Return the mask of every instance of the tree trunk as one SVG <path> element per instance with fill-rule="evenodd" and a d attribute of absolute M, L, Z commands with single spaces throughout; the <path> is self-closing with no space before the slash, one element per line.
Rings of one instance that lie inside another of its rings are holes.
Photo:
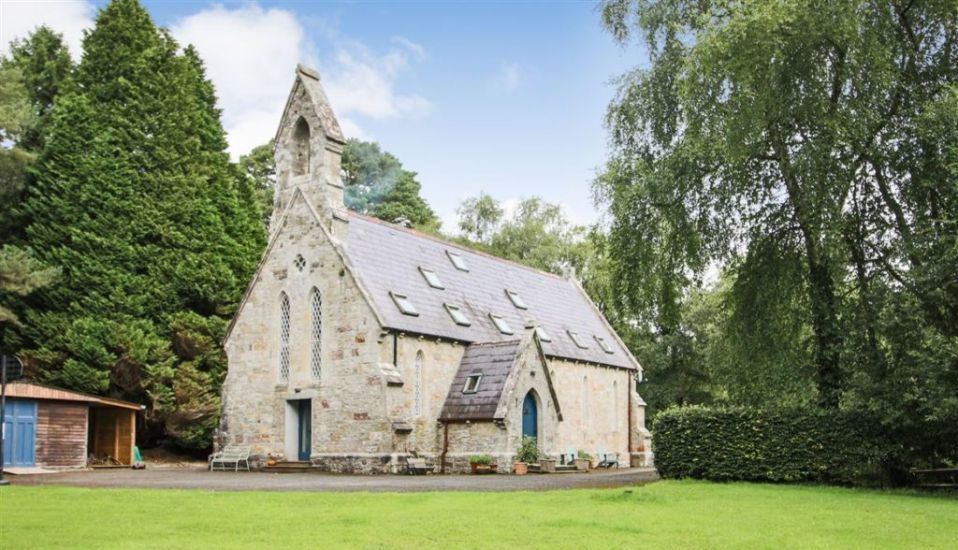
<path fill-rule="evenodd" d="M 838 408 L 841 392 L 840 352 L 842 339 L 838 325 L 834 285 L 828 260 L 819 256 L 816 244 L 806 239 L 806 245 L 809 274 L 809 294 L 815 343 L 816 380 L 819 396 L 819 405 L 824 408 Z"/>

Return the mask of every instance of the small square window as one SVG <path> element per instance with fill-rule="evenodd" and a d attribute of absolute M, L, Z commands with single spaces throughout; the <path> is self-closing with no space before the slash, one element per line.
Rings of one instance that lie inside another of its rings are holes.
<path fill-rule="evenodd" d="M 551 336 L 543 327 L 539 326 L 535 329 L 540 341 L 545 342 L 551 342 L 552 340 Z"/>
<path fill-rule="evenodd" d="M 603 337 L 596 335 L 594 338 L 602 350 L 606 353 L 611 354 L 615 352 L 608 343 Z"/>
<path fill-rule="evenodd" d="M 461 271 L 468 272 L 469 269 L 464 259 L 460 254 L 447 250 L 446 252 L 451 262 L 455 268 Z"/>
<path fill-rule="evenodd" d="M 490 314 L 489 316 L 499 331 L 504 334 L 513 334 L 514 332 L 503 317 L 495 314 Z"/>
<path fill-rule="evenodd" d="M 524 302 L 521 297 L 517 292 L 508 289 L 505 291 L 510 300 L 516 308 L 525 310 L 529 308 L 527 306 Z"/>
<path fill-rule="evenodd" d="M 456 324 L 463 326 L 470 326 L 471 322 L 465 314 L 460 307 L 450 304 L 444 304 L 448 312 Z"/>
<path fill-rule="evenodd" d="M 443 289 L 445 288 L 438 276 L 436 272 L 430 269 L 426 268 L 420 266 L 419 269 L 421 273 L 430 287 L 438 289 Z"/>
<path fill-rule="evenodd" d="M 482 376 L 481 374 L 472 374 L 467 377 L 463 388 L 462 393 L 467 394 L 472 393 L 476 393 L 480 384 Z"/>
<path fill-rule="evenodd" d="M 582 349 L 588 349 L 588 344 L 587 346 L 578 333 L 567 329 L 568 336 L 572 339 L 576 346 Z"/>
<path fill-rule="evenodd" d="M 405 315 L 416 316 L 420 314 L 406 295 L 390 292 L 390 295 L 400 311 Z"/>

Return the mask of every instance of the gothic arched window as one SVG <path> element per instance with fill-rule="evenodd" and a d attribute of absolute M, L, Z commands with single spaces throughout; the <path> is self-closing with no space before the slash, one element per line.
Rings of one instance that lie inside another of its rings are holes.
<path fill-rule="evenodd" d="M 285 293 L 281 293 L 280 304 L 280 354 L 279 375 L 281 383 L 287 383 L 289 379 L 289 348 L 290 326 L 290 302 L 288 297 Z"/>
<path fill-rule="evenodd" d="M 310 340 L 311 344 L 310 369 L 313 380 L 319 380 L 321 376 L 321 354 L 322 346 L 321 342 L 322 330 L 322 320 L 321 316 L 322 308 L 321 297 L 318 289 L 313 288 L 310 299 L 311 311 L 311 325 Z"/>
<path fill-rule="evenodd" d="M 309 173 L 310 169 L 310 130 L 308 125 L 304 118 L 300 117 L 295 124 L 290 145 L 291 155 L 291 169 L 292 175 L 297 176 Z"/>
<path fill-rule="evenodd" d="M 421 417 L 423 413 L 423 406 L 424 402 L 423 391 L 423 373 L 424 355 L 421 350 L 417 352 L 415 362 L 414 385 L 414 394 L 415 398 L 414 405 L 414 417 Z"/>

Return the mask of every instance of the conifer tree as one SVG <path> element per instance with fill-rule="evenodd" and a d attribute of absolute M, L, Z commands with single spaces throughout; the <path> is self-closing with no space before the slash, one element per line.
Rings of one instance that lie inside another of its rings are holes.
<path fill-rule="evenodd" d="M 114 0 L 97 14 L 95 26 L 83 41 L 84 54 L 71 85 L 58 97 L 49 138 L 36 164 L 36 183 L 29 189 L 25 208 L 31 220 L 26 236 L 41 259 L 63 270 L 62 283 L 38 294 L 29 312 L 29 331 L 35 348 L 30 353 L 42 378 L 75 389 L 111 395 L 147 403 L 148 437 L 169 434 L 179 446 L 207 448 L 217 406 L 213 406 L 226 367 L 217 342 L 261 251 L 265 239 L 249 191 L 240 188 L 226 153 L 226 143 L 213 88 L 194 49 L 180 53 L 178 44 L 155 24 L 137 0 Z M 200 427 L 199 432 L 179 429 L 182 423 Z"/>

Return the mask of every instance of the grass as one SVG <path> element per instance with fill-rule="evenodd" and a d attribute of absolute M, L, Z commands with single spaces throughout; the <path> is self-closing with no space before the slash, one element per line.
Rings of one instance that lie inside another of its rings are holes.
<path fill-rule="evenodd" d="M 279 548 L 347 546 L 372 548 L 481 547 L 622 548 L 627 545 L 657 548 L 751 547 L 758 548 L 955 548 L 958 543 L 958 499 L 909 493 L 821 487 L 750 484 L 719 484 L 691 481 L 664 481 L 632 489 L 582 490 L 529 493 L 414 493 L 404 494 L 231 492 L 130 489 L 123 490 L 12 486 L 0 489 L 0 548 L 180 548 L 253 546 Z"/>

